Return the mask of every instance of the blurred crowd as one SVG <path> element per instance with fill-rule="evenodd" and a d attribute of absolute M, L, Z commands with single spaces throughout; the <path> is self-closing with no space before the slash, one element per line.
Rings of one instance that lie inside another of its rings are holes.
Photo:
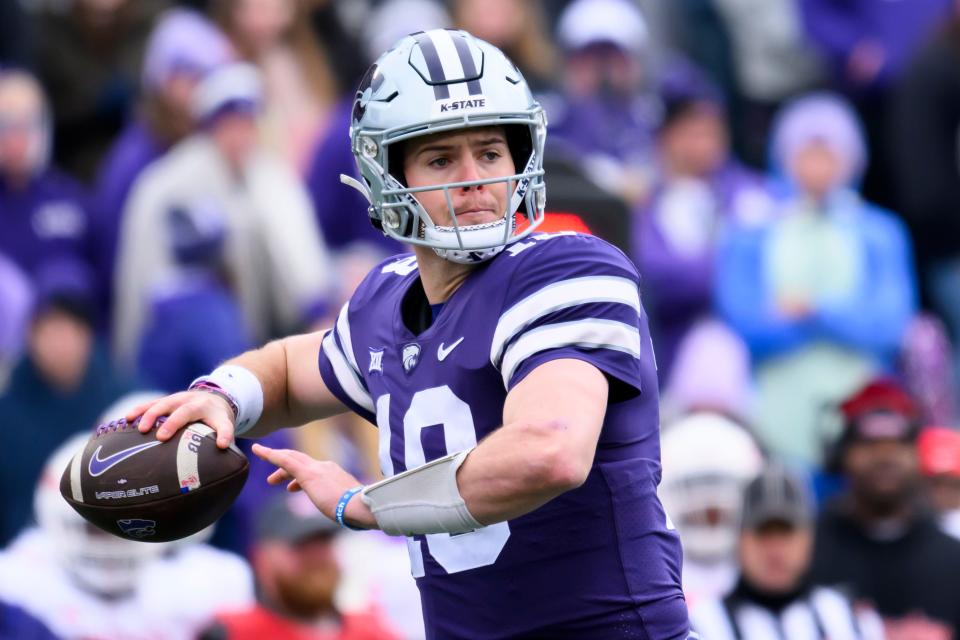
<path fill-rule="evenodd" d="M 21 0 L 0 3 L 0 449 L 9 452 L 0 472 L 0 638 L 423 638 L 418 599 L 402 540 L 340 531 L 301 500 L 265 485 L 268 469 L 254 463 L 245 493 L 215 529 L 174 545 L 127 544 L 90 528 L 58 498 L 59 473 L 81 434 L 147 394 L 179 390 L 223 360 L 273 337 L 328 326 L 368 268 L 404 248 L 371 227 L 362 198 L 339 180 L 356 173 L 347 133 L 355 90 L 372 60 L 404 34 L 436 27 L 462 28 L 500 47 L 515 61 L 548 114 L 546 230 L 595 233 L 621 248 L 639 267 L 659 368 L 662 404 L 663 500 L 685 545 L 684 586 L 695 624 L 703 638 L 890 638 L 894 640 L 960 639 L 960 4 L 954 0 Z M 377 479 L 376 432 L 345 417 L 270 436 L 277 443 L 338 460 L 362 478 Z"/>

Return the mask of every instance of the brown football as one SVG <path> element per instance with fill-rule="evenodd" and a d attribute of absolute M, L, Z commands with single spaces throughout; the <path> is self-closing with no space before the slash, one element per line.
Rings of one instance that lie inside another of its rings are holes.
<path fill-rule="evenodd" d="M 227 449 L 217 448 L 214 429 L 200 423 L 190 424 L 165 443 L 156 439 L 155 428 L 144 434 L 138 431 L 137 424 L 119 420 L 98 427 L 82 449 L 76 453 L 63 473 L 60 484 L 61 494 L 80 515 L 101 529 L 120 537 L 149 542 L 163 542 L 184 538 L 205 528 L 220 518 L 238 496 L 247 478 L 249 463 L 243 453 L 233 445 Z"/>

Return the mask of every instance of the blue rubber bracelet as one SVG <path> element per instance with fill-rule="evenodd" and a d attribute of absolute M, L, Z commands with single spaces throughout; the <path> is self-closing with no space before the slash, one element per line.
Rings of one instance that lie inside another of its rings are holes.
<path fill-rule="evenodd" d="M 335 509 L 335 517 L 338 524 L 342 527 L 349 529 L 358 531 L 363 529 L 351 526 L 351 525 L 345 522 L 344 517 L 345 510 L 349 502 L 355 495 L 361 491 L 364 487 L 362 485 L 347 490 L 341 497 Z"/>

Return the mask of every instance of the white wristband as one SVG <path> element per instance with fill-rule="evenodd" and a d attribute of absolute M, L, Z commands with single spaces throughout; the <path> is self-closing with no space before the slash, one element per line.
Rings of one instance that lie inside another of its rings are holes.
<path fill-rule="evenodd" d="M 209 382 L 218 386 L 236 401 L 238 411 L 236 416 L 235 435 L 239 436 L 250 430 L 257 422 L 262 414 L 263 406 L 263 391 L 259 380 L 250 370 L 238 365 L 222 365 L 209 374 L 198 378 L 191 383 L 191 387 L 202 382 Z"/>

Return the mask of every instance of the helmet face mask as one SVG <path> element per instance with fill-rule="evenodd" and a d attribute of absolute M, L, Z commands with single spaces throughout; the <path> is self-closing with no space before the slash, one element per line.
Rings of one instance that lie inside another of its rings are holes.
<path fill-rule="evenodd" d="M 461 31 L 435 30 L 405 37 L 371 67 L 357 91 L 350 134 L 351 144 L 364 184 L 344 180 L 362 191 L 371 203 L 368 212 L 374 225 L 401 242 L 430 247 L 441 257 L 459 263 L 481 262 L 496 255 L 508 244 L 528 234 L 544 220 L 545 190 L 543 175 L 543 150 L 546 133 L 546 118 L 516 67 L 496 48 Z M 406 186 L 404 177 L 395 175 L 398 158 L 407 140 L 440 133 L 458 133 L 478 127 L 504 127 L 516 168 L 514 174 L 476 180 L 415 187 Z M 510 198 L 502 217 L 495 222 L 473 225 L 458 225 L 450 193 L 457 189 L 504 183 Z M 417 199 L 417 193 L 442 190 L 450 213 L 451 226 L 438 226 Z"/>

